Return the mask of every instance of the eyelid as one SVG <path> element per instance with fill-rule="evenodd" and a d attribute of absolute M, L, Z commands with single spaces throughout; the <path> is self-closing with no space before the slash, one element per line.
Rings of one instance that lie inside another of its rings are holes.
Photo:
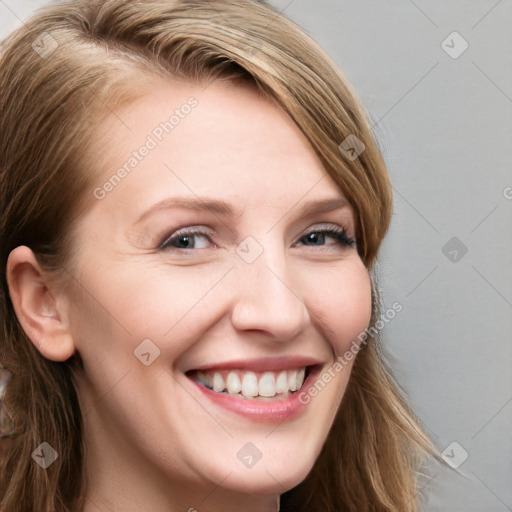
<path fill-rule="evenodd" d="M 205 226 L 194 226 L 190 227 L 186 227 L 180 228 L 174 231 L 170 234 L 165 237 L 162 242 L 158 245 L 158 249 L 164 250 L 169 242 L 174 239 L 180 236 L 187 235 L 199 235 L 207 237 L 212 244 L 215 245 L 208 230 Z M 180 250 L 180 248 L 175 248 L 176 250 Z"/>
<path fill-rule="evenodd" d="M 349 230 L 343 226 L 335 223 L 326 222 L 316 224 L 305 230 L 301 236 L 300 234 L 299 240 L 305 236 L 312 233 L 319 232 L 330 232 L 338 233 L 345 236 L 350 245 L 355 246 L 357 242 L 355 238 L 349 235 Z"/>
<path fill-rule="evenodd" d="M 309 233 L 321 230 L 328 230 L 330 229 L 340 231 L 346 231 L 348 230 L 344 228 L 344 226 L 334 223 L 328 222 L 322 222 L 314 224 L 305 230 L 302 236 L 309 234 Z"/>
<path fill-rule="evenodd" d="M 301 233 L 294 245 L 298 244 L 302 238 L 312 233 L 319 232 L 325 233 L 328 232 L 338 233 L 345 236 L 349 245 L 356 246 L 356 239 L 348 235 L 348 231 L 344 226 L 334 223 L 326 222 L 324 223 L 318 223 L 311 226 Z M 199 235 L 207 237 L 212 245 L 216 246 L 215 242 L 212 239 L 210 229 L 201 225 L 196 226 L 184 227 L 178 229 L 167 235 L 159 245 L 158 249 L 166 250 L 170 241 L 184 235 Z M 189 251 L 191 249 L 183 249 Z M 180 248 L 176 248 L 175 249 L 180 250 Z"/>

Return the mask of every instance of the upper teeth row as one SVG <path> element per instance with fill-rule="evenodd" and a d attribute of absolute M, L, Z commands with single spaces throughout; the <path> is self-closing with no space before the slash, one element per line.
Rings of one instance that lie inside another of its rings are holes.
<path fill-rule="evenodd" d="M 263 373 L 259 380 L 255 372 L 238 370 L 229 372 L 225 379 L 220 371 L 210 374 L 199 371 L 195 374 L 195 379 L 200 383 L 219 393 L 227 390 L 228 393 L 235 395 L 240 393 L 246 398 L 250 398 L 258 396 L 265 397 L 273 397 L 277 394 L 292 392 L 300 389 L 304 381 L 305 375 L 305 367 L 292 370 L 283 370 L 278 373 L 269 371 Z"/>

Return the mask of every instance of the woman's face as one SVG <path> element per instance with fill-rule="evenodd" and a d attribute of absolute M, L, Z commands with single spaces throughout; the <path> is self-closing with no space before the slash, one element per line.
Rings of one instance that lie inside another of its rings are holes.
<path fill-rule="evenodd" d="M 216 82 L 204 89 L 196 84 L 157 82 L 147 95 L 113 115 L 97 135 L 97 160 L 101 162 L 96 189 L 88 191 L 94 203 L 77 225 L 78 252 L 70 270 L 77 283 L 70 302 L 72 336 L 84 363 L 84 372 L 76 377 L 85 423 L 89 473 L 93 483 L 108 481 L 118 487 L 133 485 L 140 476 L 165 489 L 171 481 L 173 493 L 189 488 L 202 497 L 215 488 L 259 495 L 280 494 L 303 481 L 318 456 L 345 391 L 352 363 L 337 372 L 331 369 L 332 380 L 313 396 L 308 391 L 369 323 L 371 308 L 369 276 L 354 246 L 354 213 L 300 131 L 284 111 L 249 88 Z"/>

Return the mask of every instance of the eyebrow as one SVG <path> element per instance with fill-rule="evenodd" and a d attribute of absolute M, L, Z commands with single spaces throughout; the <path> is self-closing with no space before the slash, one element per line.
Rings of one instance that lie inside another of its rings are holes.
<path fill-rule="evenodd" d="M 236 209 L 230 204 L 222 200 L 205 197 L 197 197 L 193 198 L 189 197 L 175 197 L 171 198 L 167 198 L 154 204 L 142 213 L 139 218 L 135 221 L 134 225 L 138 224 L 155 212 L 166 209 L 179 208 L 201 211 L 208 211 L 223 216 L 239 217 L 243 212 L 242 208 Z M 304 203 L 300 210 L 301 214 L 306 216 L 324 213 L 343 208 L 349 205 L 348 201 L 344 197 L 335 197 L 309 201 Z M 296 204 L 286 213 L 288 213 L 301 203 Z"/>
<path fill-rule="evenodd" d="M 180 208 L 201 211 L 209 211 L 224 216 L 237 216 L 241 214 L 242 210 L 236 210 L 228 203 L 224 201 L 206 197 L 202 198 L 198 197 L 194 198 L 178 197 L 167 198 L 154 204 L 141 214 L 135 223 L 138 224 L 152 214 L 157 211 L 165 209 Z"/>

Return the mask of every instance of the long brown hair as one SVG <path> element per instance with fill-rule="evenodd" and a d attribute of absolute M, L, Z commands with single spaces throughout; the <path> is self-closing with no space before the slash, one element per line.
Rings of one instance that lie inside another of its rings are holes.
<path fill-rule="evenodd" d="M 379 246 L 387 230 L 391 213 L 391 189 L 385 165 L 360 103 L 339 70 L 321 48 L 298 27 L 261 0 L 193 0 L 77 0 L 44 9 L 3 42 L 0 64 L 0 157 L 1 212 L 0 237 L 1 294 L 0 364 L 12 372 L 4 402 L 19 426 L 2 460 L 0 488 L 1 510 L 12 512 L 66 512 L 80 510 L 84 489 L 82 419 L 72 374 L 80 364 L 79 353 L 64 363 L 46 360 L 34 347 L 20 325 L 10 300 L 5 267 L 10 251 L 21 244 L 31 248 L 45 270 L 65 286 L 67 266 L 73 261 L 73 223 L 90 203 L 97 178 L 89 145 L 94 129 L 108 116 L 140 94 L 143 75 L 150 73 L 204 82 L 217 79 L 244 80 L 275 100 L 294 119 L 354 209 L 359 254 L 369 270 L 373 267 Z M 377 335 L 372 335 L 358 354 L 346 393 L 320 457 L 306 480 L 282 496 L 281 511 L 413 512 L 417 510 L 417 472 L 424 455 L 433 450 L 384 363 Z M 32 451 L 45 440 L 59 453 L 59 458 L 45 471 L 31 460 Z M 349 136 L 356 137 L 364 149 L 356 159 L 339 147 Z M 380 320 L 378 300 L 374 297 L 371 324 Z"/>

